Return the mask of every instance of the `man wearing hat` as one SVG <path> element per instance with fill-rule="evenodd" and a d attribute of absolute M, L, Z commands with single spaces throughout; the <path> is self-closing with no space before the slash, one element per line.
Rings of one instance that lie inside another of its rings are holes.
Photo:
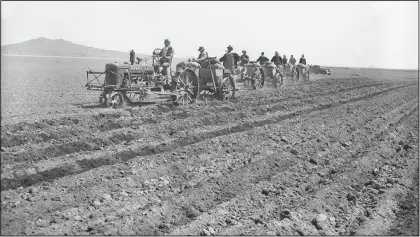
<path fill-rule="evenodd" d="M 288 62 L 286 55 L 283 55 L 283 57 L 282 61 L 283 65 L 286 65 Z"/>
<path fill-rule="evenodd" d="M 134 50 L 131 50 L 130 53 L 130 59 L 131 65 L 133 65 L 135 60 L 135 54 Z"/>
<path fill-rule="evenodd" d="M 245 66 L 249 61 L 249 55 L 248 57 L 247 52 L 246 50 L 242 50 L 242 54 L 243 53 L 240 57 L 240 66 Z"/>
<path fill-rule="evenodd" d="M 303 53 L 302 56 L 299 61 L 299 64 L 303 64 L 306 65 L 306 60 Z"/>
<path fill-rule="evenodd" d="M 265 55 L 264 57 L 264 52 L 262 52 L 260 57 L 255 61 L 260 62 L 260 65 L 263 65 L 264 63 L 269 61 L 269 60 Z"/>
<path fill-rule="evenodd" d="M 224 56 L 223 56 L 218 60 L 221 62 L 223 62 L 223 67 L 224 65 L 225 69 L 229 69 L 232 70 L 232 74 L 235 67 L 235 56 L 233 50 L 233 48 L 230 44 L 227 48 L 227 51 Z"/>
<path fill-rule="evenodd" d="M 169 39 L 165 39 L 164 42 L 165 47 L 163 47 L 159 54 L 160 58 L 161 56 L 160 63 L 163 69 L 162 70 L 162 75 L 167 75 L 167 70 L 171 63 L 174 55 L 174 51 L 171 45 L 170 46 L 170 41 Z"/>
<path fill-rule="evenodd" d="M 282 58 L 280 57 L 278 52 L 276 50 L 275 52 L 275 56 L 272 57 L 271 62 L 273 62 L 277 67 L 282 64 Z"/>
<path fill-rule="evenodd" d="M 229 72 L 229 80 L 233 88 L 232 95 L 233 98 L 235 95 L 235 83 L 233 78 L 233 74 L 236 68 L 237 59 L 240 56 L 233 52 L 233 48 L 230 44 L 227 48 L 227 51 L 224 56 L 223 56 L 218 60 L 221 62 L 223 62 L 223 66 L 226 68 L 225 72 Z"/>
<path fill-rule="evenodd" d="M 294 66 L 296 62 L 296 60 L 293 56 L 292 54 L 289 60 L 289 63 Z"/>
<path fill-rule="evenodd" d="M 207 60 L 207 53 L 206 55 L 205 50 L 203 46 L 200 46 L 198 50 L 200 52 L 198 57 L 196 61 L 201 64 L 206 58 Z"/>
<path fill-rule="evenodd" d="M 246 50 L 242 50 L 242 54 L 243 53 L 240 57 L 240 66 L 242 67 L 241 70 L 241 79 L 244 80 L 246 69 L 244 68 L 247 63 L 248 65 L 249 61 L 249 55 L 248 57 L 247 52 Z"/>

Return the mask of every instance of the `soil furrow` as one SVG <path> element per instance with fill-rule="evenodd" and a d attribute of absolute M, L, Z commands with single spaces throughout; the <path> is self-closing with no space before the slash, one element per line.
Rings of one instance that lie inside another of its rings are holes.
<path fill-rule="evenodd" d="M 309 113 L 315 111 L 319 111 L 344 104 L 366 99 L 401 88 L 407 87 L 407 85 L 395 87 L 356 98 L 345 101 L 340 101 L 334 104 L 328 104 L 319 106 L 301 111 L 296 112 L 288 115 L 276 117 L 276 118 L 233 126 L 230 128 L 217 131 L 214 131 L 178 140 L 169 144 L 162 145 L 151 147 L 147 146 L 137 151 L 131 151 L 116 155 L 117 159 L 111 158 L 101 158 L 93 160 L 83 160 L 78 162 L 81 169 L 75 171 L 68 167 L 57 168 L 57 170 L 50 170 L 46 171 L 26 177 L 20 177 L 17 179 L 2 179 L 1 190 L 7 190 L 13 188 L 30 186 L 40 182 L 53 180 L 57 178 L 66 176 L 71 174 L 84 172 L 90 169 L 105 165 L 110 165 L 119 162 L 123 162 L 141 156 L 145 156 L 164 152 L 196 143 L 209 139 L 233 133 L 241 132 L 266 125 L 280 122 L 287 119 L 290 119 L 299 115 Z M 78 149 L 92 149 L 91 147 L 80 142 L 82 146 Z M 122 157 L 119 160 L 118 157 Z"/>
<path fill-rule="evenodd" d="M 108 135 L 102 134 L 100 139 L 94 135 L 88 134 L 87 138 L 64 144 L 50 145 L 44 148 L 32 149 L 16 153 L 10 153 L 6 152 L 2 154 L 2 163 L 5 164 L 10 163 L 7 161 L 13 161 L 14 165 L 10 168 L 21 162 L 26 163 L 60 156 L 77 152 L 100 150 L 108 146 L 112 146 L 124 142 L 126 143 L 135 140 L 141 139 L 143 134 L 148 134 L 147 130 L 148 128 L 160 133 L 167 133 L 171 135 L 200 126 L 208 126 L 220 123 L 234 121 L 240 121 L 248 117 L 252 117 L 255 113 L 259 116 L 281 110 L 290 109 L 299 107 L 300 101 L 291 101 L 289 105 L 281 103 L 268 106 L 257 107 L 247 112 L 237 112 L 233 109 L 229 109 L 223 116 L 217 114 L 208 115 L 203 117 L 195 116 L 196 118 L 188 120 L 188 126 L 183 126 L 184 122 L 180 122 L 180 125 L 174 125 L 177 120 L 164 121 L 161 123 L 156 131 L 155 125 L 145 126 L 140 131 L 138 127 L 128 131 L 131 134 L 127 134 L 127 129 L 118 129 L 124 131 L 120 133 L 112 132 Z M 310 104 L 318 103 L 322 99 L 314 97 L 304 102 Z M 236 112 L 231 112 L 230 110 L 234 110 Z"/>
<path fill-rule="evenodd" d="M 235 232 L 229 232 L 229 229 L 217 233 L 223 235 L 227 235 L 232 234 L 237 235 L 241 234 L 250 235 L 267 235 L 267 229 L 252 223 L 256 217 L 263 223 L 273 218 L 278 218 L 281 222 L 281 214 L 283 210 L 297 210 L 308 206 L 319 209 L 326 206 L 319 206 L 319 203 L 325 203 L 325 200 L 340 200 L 330 196 L 337 191 L 331 190 L 335 186 L 330 183 L 334 180 L 326 182 L 331 174 L 327 172 L 333 170 L 336 177 L 342 177 L 338 167 L 353 167 L 346 162 L 333 165 L 331 167 L 322 165 L 323 163 L 320 159 L 318 162 L 319 167 L 326 167 L 320 170 L 315 167 L 315 177 L 313 172 L 305 168 L 298 171 L 299 173 L 298 177 L 292 178 L 291 174 L 278 175 L 275 179 L 270 181 L 268 187 L 259 186 L 243 195 L 241 193 L 241 205 L 244 205 L 240 209 L 252 208 L 252 213 L 240 212 L 242 213 L 234 213 L 237 211 L 238 199 L 232 200 L 227 203 L 220 209 L 210 211 L 214 216 L 207 216 L 203 218 L 199 218 L 192 226 L 185 229 L 185 227 L 176 230 L 171 234 L 181 235 L 187 233 L 194 233 L 199 234 L 200 228 L 206 228 L 206 224 L 210 221 L 212 224 L 221 225 L 216 221 L 222 221 L 222 225 L 226 226 L 225 220 L 227 217 L 230 224 L 238 221 L 230 218 L 240 215 L 243 222 L 247 222 L 247 214 L 251 219 L 247 223 L 259 227 L 259 232 L 239 232 L 240 228 L 236 228 Z M 247 201 L 251 199 L 256 200 L 263 200 L 268 206 L 262 206 L 261 209 L 255 206 L 249 207 Z M 306 219 L 306 234 L 313 235 L 318 233 L 315 228 L 310 229 L 311 223 L 311 219 Z M 281 202 L 282 198 L 277 197 L 281 192 L 283 197 L 291 194 L 293 197 L 288 199 L 290 203 Z M 299 188 L 291 187 L 285 183 L 287 179 L 292 179 L 294 184 Z M 335 183 L 340 185 L 336 188 L 341 189 L 344 182 L 336 181 Z M 261 192 L 266 192 L 266 194 L 255 197 L 253 194 Z M 219 217 L 221 210 L 233 210 L 233 214 L 228 211 L 223 211 L 224 215 Z M 287 186 L 293 190 L 285 191 L 283 187 Z M 342 160 L 352 160 L 350 155 Z M 311 179 L 305 179 L 305 175 L 310 175 Z M 397 118 L 398 121 L 403 118 L 406 114 Z M 399 107 L 398 112 L 405 110 Z M 386 124 L 395 123 L 395 121 L 390 121 Z M 321 192 L 325 189 L 328 189 L 328 192 Z M 338 234 L 331 231 L 329 234 Z M 299 175 L 304 180 L 298 179 Z M 294 196 L 296 191 L 299 196 Z M 305 215 L 311 210 L 306 210 Z M 337 154 L 337 156 L 343 156 L 343 154 Z M 410 109 L 411 113 L 416 110 Z M 340 148 L 334 149 L 339 152 Z M 317 216 L 315 213 L 310 216 Z M 312 199 L 308 203 L 308 198 Z M 294 234 L 300 234 L 298 231 Z M 353 175 L 357 177 L 357 173 Z M 313 190 L 317 190 L 314 194 Z M 302 197 L 306 198 L 298 200 Z M 232 204 L 232 208 L 228 207 Z M 376 123 L 379 121 L 376 118 Z M 253 216 L 253 213 L 258 214 Z M 362 132 L 364 129 L 360 129 Z M 267 199 L 269 196 L 271 199 Z"/>
<path fill-rule="evenodd" d="M 29 124 L 23 123 L 14 126 L 19 127 L 22 131 L 13 133 L 6 128 L 4 132 L 9 136 L 2 137 L 1 143 L 3 148 L 7 148 L 18 147 L 27 144 L 33 145 L 48 142 L 52 140 L 67 140 L 76 137 L 76 138 L 90 132 L 94 134 L 106 131 L 109 131 L 126 127 L 132 127 L 137 130 L 139 126 L 156 123 L 157 121 L 151 117 L 143 118 L 137 122 L 134 120 L 126 121 L 119 118 L 130 115 L 126 113 L 118 114 L 102 114 L 96 115 L 92 115 L 90 119 L 66 118 L 61 121 L 42 121 L 39 123 Z M 365 88 L 380 86 L 388 86 L 392 83 L 373 83 L 373 84 L 357 86 L 350 86 L 347 88 L 340 88 L 337 92 L 336 90 L 317 92 L 309 91 L 306 93 L 312 97 L 317 96 L 330 95 Z M 179 120 L 178 116 L 172 112 L 179 110 L 179 108 L 163 106 L 161 110 L 156 115 L 160 116 L 159 121 L 175 121 Z M 269 104 L 289 101 L 295 99 L 303 99 L 307 96 L 298 96 L 294 97 L 275 97 L 275 99 L 268 99 L 263 102 Z M 242 110 L 245 106 L 251 108 L 259 105 L 253 100 L 248 105 L 241 103 L 233 103 L 234 110 Z M 220 112 L 211 108 L 202 111 L 206 113 L 195 113 L 194 117 L 206 116 L 210 113 L 215 113 Z M 45 129 L 51 130 L 64 125 L 69 126 L 60 128 L 63 131 L 57 131 L 45 132 Z M 133 109 L 131 116 L 143 116 L 143 113 L 139 113 Z M 35 133 L 33 129 L 39 130 L 43 130 L 42 134 Z M 92 124 L 98 124 L 93 127 Z"/>

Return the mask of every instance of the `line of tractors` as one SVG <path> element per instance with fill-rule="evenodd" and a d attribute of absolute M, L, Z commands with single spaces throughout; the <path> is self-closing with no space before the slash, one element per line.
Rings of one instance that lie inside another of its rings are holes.
<path fill-rule="evenodd" d="M 160 49 L 155 49 L 151 57 L 143 59 L 144 65 L 137 64 L 131 65 L 127 63 L 122 64 L 112 63 L 105 64 L 105 71 L 93 71 L 89 69 L 86 73 L 87 77 L 87 81 L 86 86 L 88 90 L 97 91 L 101 91 L 99 98 L 99 103 L 104 106 L 115 108 L 122 106 L 128 103 L 141 102 L 173 101 L 180 105 L 184 106 L 193 103 L 197 100 L 223 99 L 227 99 L 232 97 L 238 89 L 235 87 L 235 83 L 230 83 L 229 77 L 234 77 L 234 81 L 242 81 L 245 86 L 250 86 L 254 89 L 262 88 L 264 82 L 271 82 L 276 87 L 283 84 L 283 80 L 300 81 L 309 81 L 309 65 L 303 65 L 276 67 L 270 64 L 260 65 L 255 62 L 250 62 L 242 67 L 238 66 L 234 73 L 226 69 L 213 67 L 211 61 L 215 58 L 208 58 L 207 67 L 204 68 L 192 63 L 177 67 L 174 72 L 169 64 L 169 72 L 163 73 L 160 63 Z M 152 60 L 152 67 L 148 68 L 147 60 Z"/>

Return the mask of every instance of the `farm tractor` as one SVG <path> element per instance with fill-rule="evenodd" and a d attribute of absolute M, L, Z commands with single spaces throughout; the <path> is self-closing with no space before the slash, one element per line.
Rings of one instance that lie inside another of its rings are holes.
<path fill-rule="evenodd" d="M 127 103 L 140 102 L 148 102 L 171 101 L 183 106 L 194 103 L 201 93 L 205 99 L 211 96 L 223 99 L 228 97 L 234 93 L 235 89 L 229 82 L 229 74 L 222 69 L 208 68 L 195 68 L 185 67 L 172 71 L 172 62 L 161 64 L 160 49 L 155 49 L 151 57 L 139 61 L 144 61 L 144 65 L 136 64 L 132 65 L 126 64 L 109 63 L 105 65 L 105 72 L 99 72 L 90 70 L 86 72 L 87 80 L 85 87 L 89 90 L 102 92 L 99 97 L 99 103 L 108 107 L 115 108 L 123 106 Z M 152 68 L 148 68 L 147 60 L 152 59 Z M 103 81 L 100 80 L 104 77 Z"/>

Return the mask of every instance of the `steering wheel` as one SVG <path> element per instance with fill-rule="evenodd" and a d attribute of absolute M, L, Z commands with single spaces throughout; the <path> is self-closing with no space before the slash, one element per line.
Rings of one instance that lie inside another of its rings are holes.
<path fill-rule="evenodd" d="M 152 62 L 154 66 L 160 65 L 160 61 L 161 57 L 160 56 L 161 50 L 160 48 L 156 48 L 153 52 L 152 54 L 153 56 L 153 62 Z"/>

